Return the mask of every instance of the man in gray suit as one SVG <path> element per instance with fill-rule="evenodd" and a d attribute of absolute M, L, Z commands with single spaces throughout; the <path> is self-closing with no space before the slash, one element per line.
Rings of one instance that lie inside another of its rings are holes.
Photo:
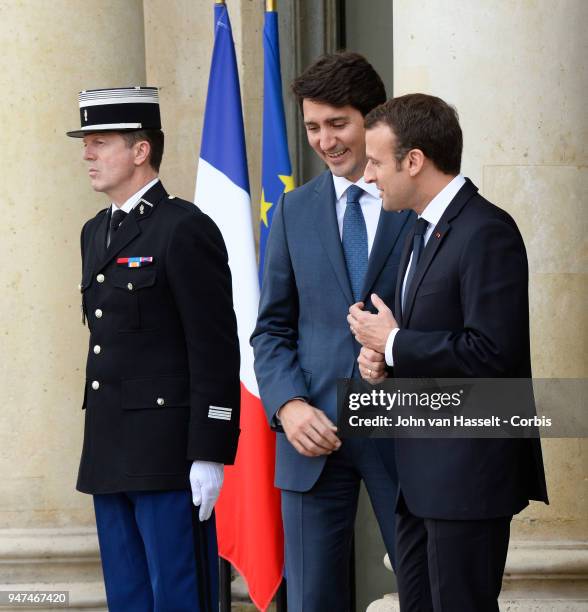
<path fill-rule="evenodd" d="M 357 359 L 360 348 L 347 327 L 346 317 L 350 305 L 361 301 L 370 310 L 369 294 L 375 292 L 389 302 L 393 298 L 401 248 L 412 221 L 411 213 L 383 213 L 377 188 L 362 180 L 366 164 L 364 115 L 387 98 L 382 81 L 369 63 L 357 53 L 343 53 L 321 57 L 294 81 L 293 88 L 302 112 L 310 146 L 326 164 L 329 170 L 282 197 L 274 215 L 267 247 L 258 321 L 251 340 L 255 354 L 255 368 L 262 399 L 270 422 L 277 434 L 276 485 L 282 489 L 282 509 L 286 543 L 286 572 L 288 583 L 288 608 L 294 612 L 339 612 L 349 609 L 349 581 L 347 573 L 360 481 L 365 481 L 391 560 L 395 560 L 394 529 L 394 510 L 397 487 L 394 467 L 387 470 L 372 440 L 364 439 L 341 440 L 336 433 L 336 379 L 358 376 Z"/>

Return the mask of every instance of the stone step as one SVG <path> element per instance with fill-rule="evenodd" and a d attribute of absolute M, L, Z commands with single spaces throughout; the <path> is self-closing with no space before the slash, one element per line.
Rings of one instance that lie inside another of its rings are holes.
<path fill-rule="evenodd" d="M 24 583 L 67 583 L 100 582 L 102 577 L 97 536 L 95 528 L 55 528 L 51 529 L 0 529 L 0 580 L 3 584 Z"/>
<path fill-rule="evenodd" d="M 70 591 L 70 606 L 67 610 L 90 612 L 106 612 L 106 600 L 99 554 L 98 542 L 95 527 L 81 528 L 9 529 L 0 529 L 0 590 L 23 591 Z M 232 612 L 256 612 L 256 608 L 249 599 L 247 585 L 241 576 L 235 574 L 231 584 Z M 24 607 L 19 605 L 18 609 L 42 611 L 40 607 Z M 275 612 L 274 604 L 267 610 Z M 54 607 L 50 610 L 60 609 Z"/>
<path fill-rule="evenodd" d="M 540 541 L 534 542 L 513 540 L 510 544 L 499 604 L 501 612 L 588 612 L 588 541 Z M 400 612 L 397 594 L 389 594 L 369 605 L 366 612 Z M 383 563 L 391 570 L 390 561 L 386 558 Z"/>
<path fill-rule="evenodd" d="M 588 599 L 553 599 L 547 598 L 543 599 L 530 598 L 512 599 L 501 597 L 499 601 L 500 612 L 586 612 L 588 609 Z M 369 605 L 366 612 L 400 612 L 400 608 L 397 595 L 395 594 L 387 594 L 382 599 L 374 602 Z"/>

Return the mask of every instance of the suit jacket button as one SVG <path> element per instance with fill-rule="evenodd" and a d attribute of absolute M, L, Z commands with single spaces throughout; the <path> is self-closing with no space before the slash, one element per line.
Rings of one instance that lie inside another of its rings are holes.
<path fill-rule="evenodd" d="M 127 285 L 128 290 L 132 291 L 133 289 L 133 285 L 130 281 Z"/>
<path fill-rule="evenodd" d="M 95 354 L 99 354 L 101 351 L 101 346 L 99 345 L 95 345 L 93 348 L 93 350 Z"/>
<path fill-rule="evenodd" d="M 97 282 L 102 283 L 104 282 L 105 278 L 104 274 L 98 274 L 96 278 Z"/>
<path fill-rule="evenodd" d="M 91 385 L 93 390 L 98 390 L 100 386 L 100 384 L 97 380 L 93 381 Z"/>
<path fill-rule="evenodd" d="M 162 397 L 158 398 L 157 397 L 156 403 L 157 401 L 157 405 L 162 406 L 164 406 L 165 402 L 164 398 L 160 398 Z"/>
<path fill-rule="evenodd" d="M 97 309 L 96 308 L 95 313 L 96 318 L 101 318 L 103 314 L 103 311 L 101 309 Z"/>

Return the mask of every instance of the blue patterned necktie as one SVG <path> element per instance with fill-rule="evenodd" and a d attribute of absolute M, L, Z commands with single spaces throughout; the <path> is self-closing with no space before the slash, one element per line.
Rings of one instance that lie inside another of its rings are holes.
<path fill-rule="evenodd" d="M 360 197 L 363 193 L 363 189 L 355 185 L 351 185 L 347 191 L 347 202 L 343 220 L 342 244 L 353 297 L 356 302 L 362 300 L 361 292 L 368 265 L 368 242 L 366 225 L 359 201 Z"/>

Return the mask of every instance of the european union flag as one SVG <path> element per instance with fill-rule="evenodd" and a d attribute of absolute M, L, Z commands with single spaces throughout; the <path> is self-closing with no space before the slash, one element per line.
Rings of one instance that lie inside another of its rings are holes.
<path fill-rule="evenodd" d="M 263 116 L 262 173 L 262 190 L 260 212 L 260 251 L 259 264 L 260 280 L 263 271 L 265 248 L 274 211 L 282 194 L 295 188 L 288 150 L 285 118 L 282 93 L 277 12 L 268 10 L 265 14 L 263 38 L 264 52 L 264 93 Z"/>

